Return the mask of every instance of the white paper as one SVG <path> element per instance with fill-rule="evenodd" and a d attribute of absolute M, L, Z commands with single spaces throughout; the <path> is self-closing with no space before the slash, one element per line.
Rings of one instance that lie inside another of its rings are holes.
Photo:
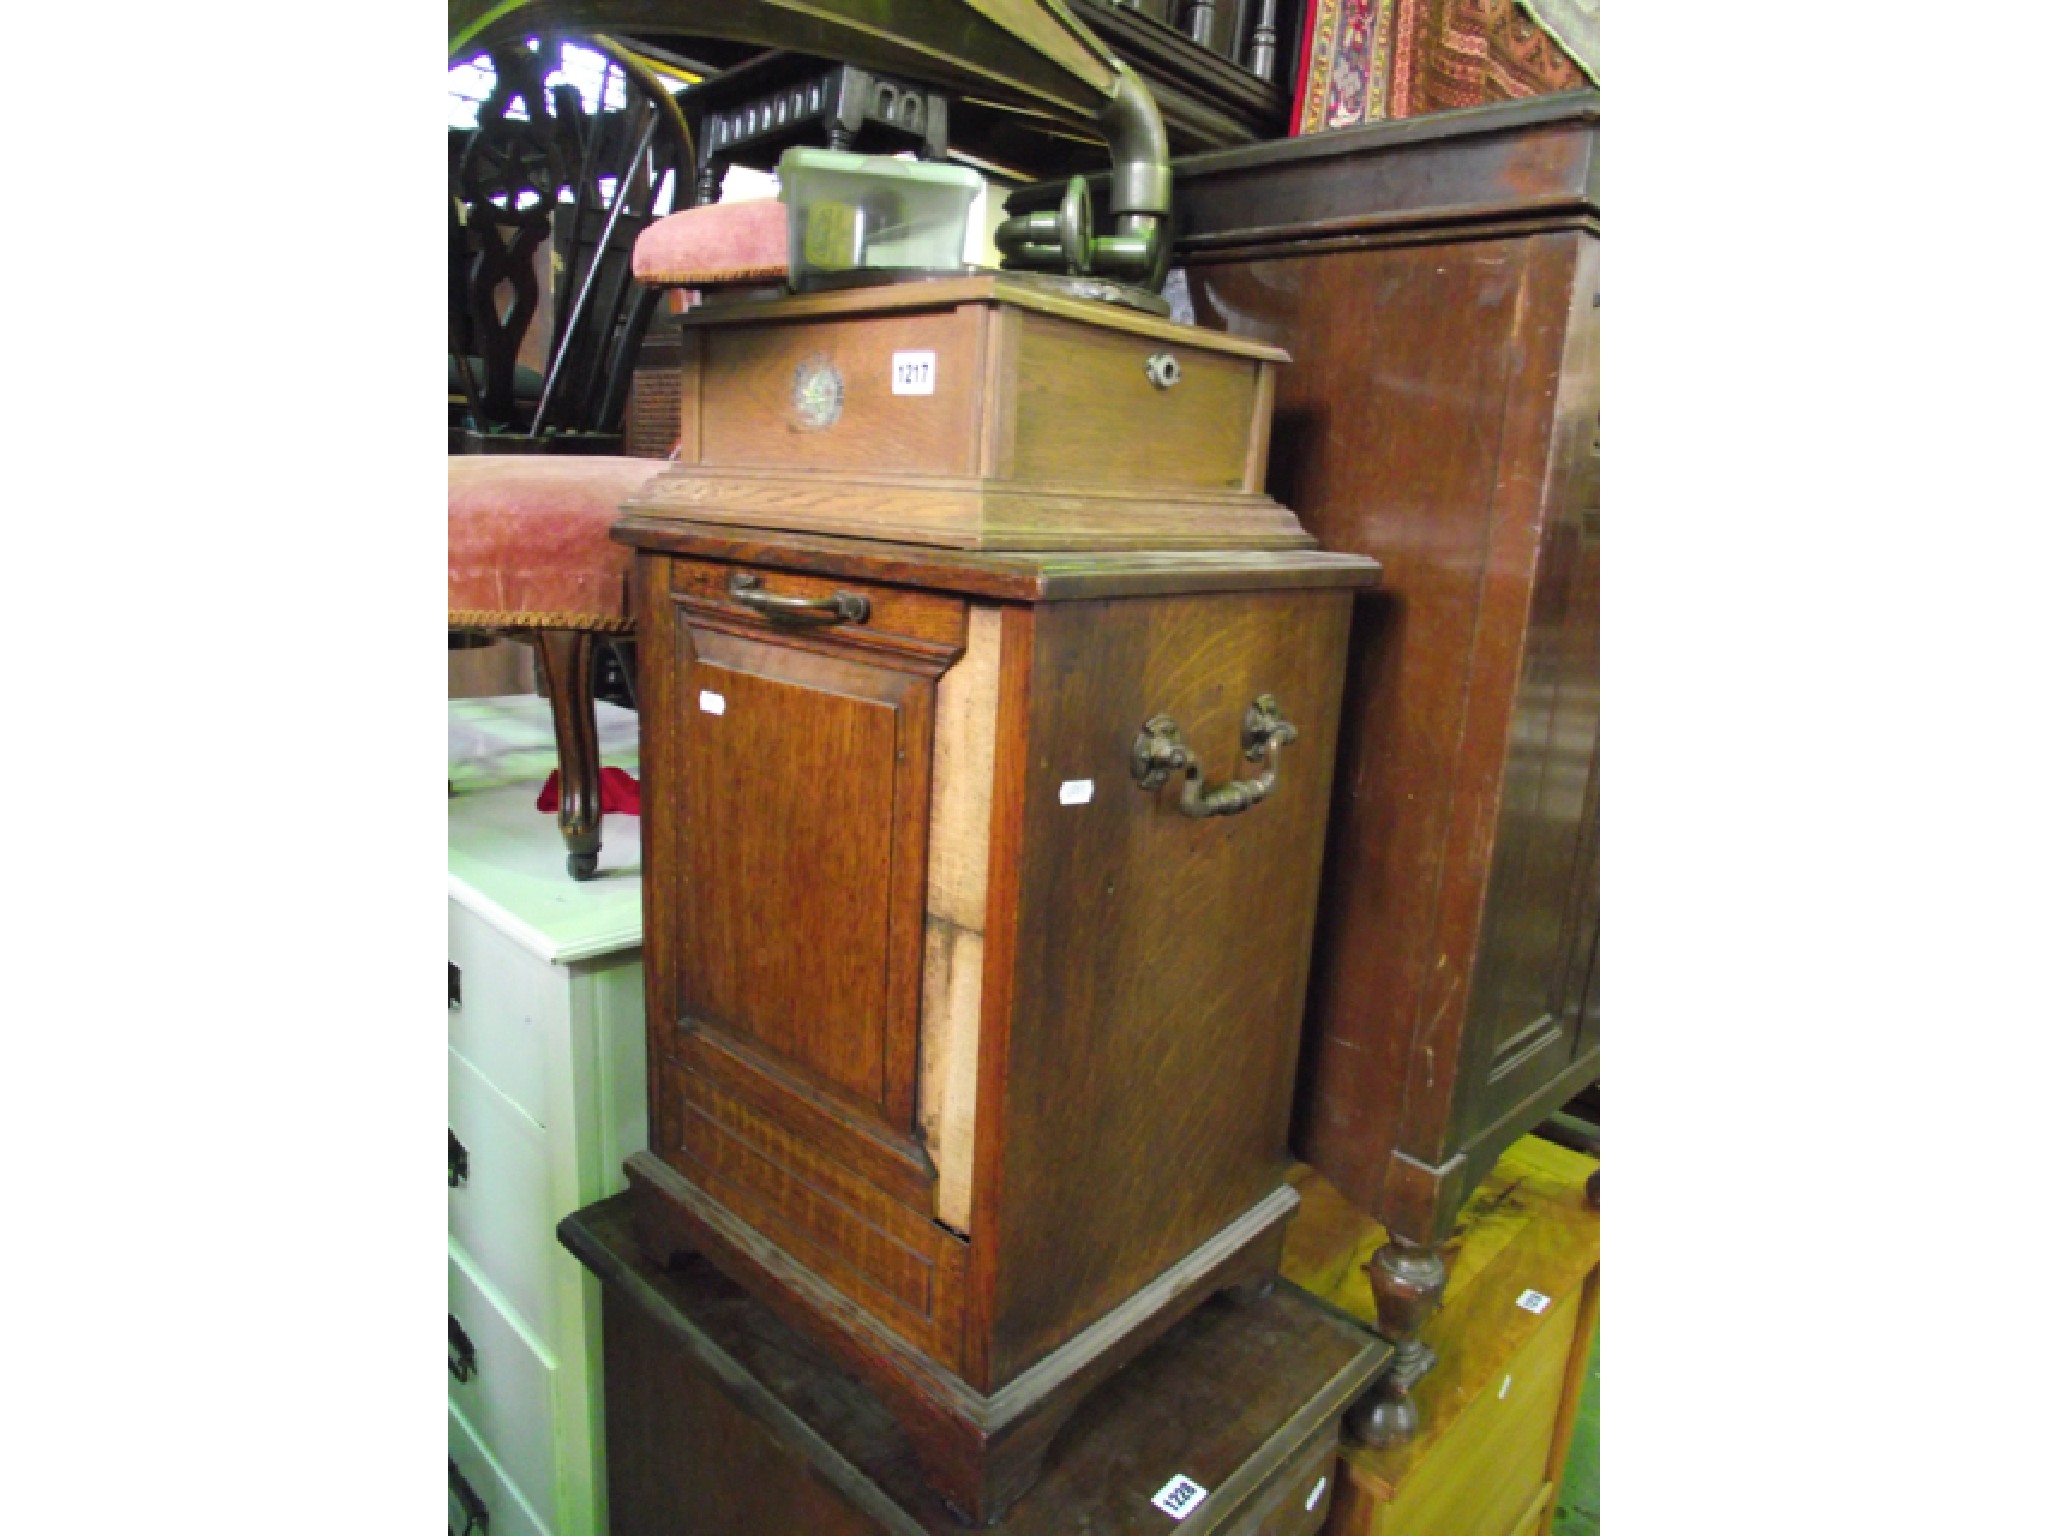
<path fill-rule="evenodd" d="M 1154 1495 L 1151 1502 L 1177 1522 L 1184 1519 L 1207 1497 L 1207 1491 L 1183 1474 L 1177 1474 Z"/>
<path fill-rule="evenodd" d="M 936 355 L 933 350 L 917 351 L 897 351 L 892 354 L 892 393 L 896 395 L 934 395 L 936 379 Z"/>

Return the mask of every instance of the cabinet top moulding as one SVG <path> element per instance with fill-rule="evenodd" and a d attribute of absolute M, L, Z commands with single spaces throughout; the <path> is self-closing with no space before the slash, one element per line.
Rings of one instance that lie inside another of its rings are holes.
<path fill-rule="evenodd" d="M 649 552 L 773 566 L 790 570 L 912 586 L 998 601 L 1049 603 L 1184 593 L 1329 588 L 1369 589 L 1380 584 L 1380 563 L 1364 556 L 1312 550 L 1120 550 L 1074 553 L 964 551 L 782 533 L 751 533 L 628 514 L 613 526 L 613 539 Z"/>
<path fill-rule="evenodd" d="M 1538 228 L 1599 229 L 1599 92 L 1584 91 L 1363 125 L 1296 138 L 1175 158 L 1175 254 L 1190 265 L 1225 256 L 1238 259 L 1272 246 L 1332 246 L 1531 232 Z M 1012 213 L 1057 206 L 1066 184 L 1047 182 L 1020 189 L 1009 200 Z M 1105 175 L 1089 179 L 1101 213 L 1109 184 Z"/>

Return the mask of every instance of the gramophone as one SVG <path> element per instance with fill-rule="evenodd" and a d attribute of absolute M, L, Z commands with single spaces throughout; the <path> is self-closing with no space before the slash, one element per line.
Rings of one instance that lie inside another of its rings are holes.
<path fill-rule="evenodd" d="M 503 0 L 452 0 L 451 53 L 548 27 L 770 43 L 988 99 L 1103 137 L 1111 158 L 1108 232 L 1095 231 L 1086 182 L 1073 177 L 1061 206 L 1008 219 L 995 233 L 1004 271 L 935 275 L 856 274 L 880 286 L 782 301 L 713 304 L 693 314 L 686 331 L 679 441 L 668 468 L 625 505 L 636 516 L 973 549 L 1297 549 L 1311 542 L 1292 513 L 1267 495 L 1263 485 L 1279 348 L 1165 319 L 1171 179 L 1163 118 L 1147 85 L 1056 0 Z M 923 400 L 889 381 L 892 365 L 908 360 L 939 375 Z"/>
<path fill-rule="evenodd" d="M 567 24 L 598 31 L 676 33 L 790 49 L 928 81 L 935 86 L 994 98 L 1100 134 L 1111 154 L 1110 231 L 1095 232 L 1086 189 L 1077 177 L 1060 207 L 1008 219 L 995 234 L 1009 268 L 1055 276 L 1077 294 L 1165 313 L 1157 294 L 1168 270 L 1171 181 L 1165 125 L 1151 92 L 1137 74 L 1115 57 L 1061 0 L 632 0 L 450 0 L 450 52 L 454 56 L 506 35 Z"/>

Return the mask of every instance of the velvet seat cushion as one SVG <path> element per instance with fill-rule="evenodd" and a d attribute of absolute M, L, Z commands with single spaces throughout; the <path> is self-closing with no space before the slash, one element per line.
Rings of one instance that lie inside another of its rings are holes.
<path fill-rule="evenodd" d="M 659 459 L 573 455 L 453 455 L 449 457 L 449 624 L 454 627 L 555 628 L 624 632 L 632 628 L 632 551 L 608 537 L 620 504 L 665 467 Z"/>
<path fill-rule="evenodd" d="M 773 282 L 786 278 L 788 270 L 787 211 L 782 203 L 771 199 L 705 205 L 674 213 L 650 223 L 635 240 L 632 259 L 633 277 L 649 286 L 713 287 L 721 284 Z"/>

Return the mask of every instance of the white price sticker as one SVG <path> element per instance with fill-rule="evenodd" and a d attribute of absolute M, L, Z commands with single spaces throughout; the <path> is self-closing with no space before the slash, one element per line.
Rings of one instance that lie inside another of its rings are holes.
<path fill-rule="evenodd" d="M 892 393 L 898 395 L 931 395 L 935 393 L 936 371 L 936 355 L 934 351 L 894 351 L 892 359 Z"/>
<path fill-rule="evenodd" d="M 1151 1503 L 1176 1521 L 1184 1520 L 1207 1496 L 1207 1490 L 1182 1474 L 1177 1474 L 1153 1496 Z"/>
<path fill-rule="evenodd" d="M 715 715 L 721 715 L 725 712 L 726 702 L 722 694 L 709 690 L 699 690 L 699 706 L 703 712 Z"/>
<path fill-rule="evenodd" d="M 1094 785 L 1091 779 L 1066 780 L 1060 784 L 1059 795 L 1060 804 L 1069 806 L 1089 804 L 1093 797 Z"/>
<path fill-rule="evenodd" d="M 1517 1305 L 1534 1314 L 1541 1315 L 1551 1304 L 1551 1298 L 1543 1293 L 1531 1289 L 1523 1291 L 1517 1299 Z"/>

